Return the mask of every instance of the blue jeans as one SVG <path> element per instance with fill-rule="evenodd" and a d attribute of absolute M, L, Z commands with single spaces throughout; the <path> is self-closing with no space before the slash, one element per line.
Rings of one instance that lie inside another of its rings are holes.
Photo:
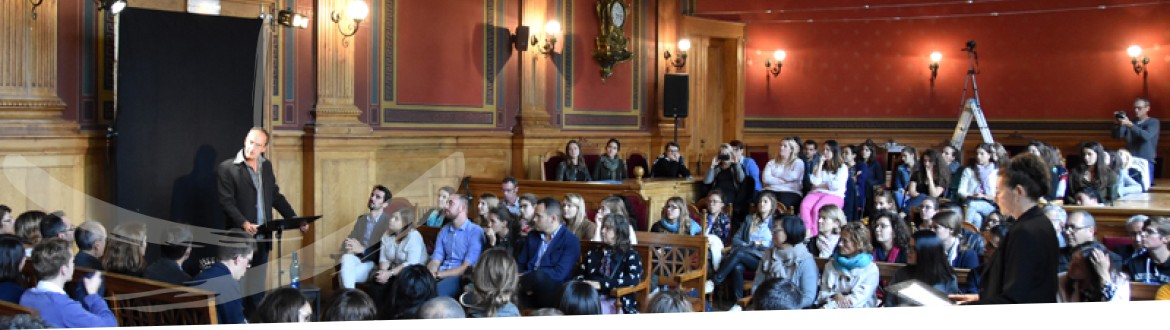
<path fill-rule="evenodd" d="M 721 283 L 726 279 L 731 279 L 730 284 L 736 300 L 742 298 L 744 281 L 743 274 L 746 270 L 756 271 L 759 268 L 760 258 L 748 252 L 742 250 L 742 248 L 737 248 L 732 251 L 728 257 L 722 260 L 719 270 L 711 280 L 717 284 Z M 758 274 L 755 276 L 762 276 L 762 274 Z"/>
<path fill-rule="evenodd" d="M 440 296 L 445 296 L 458 299 L 458 297 L 462 292 L 461 276 L 453 276 L 441 279 L 438 283 L 437 281 L 436 288 L 437 294 Z"/>

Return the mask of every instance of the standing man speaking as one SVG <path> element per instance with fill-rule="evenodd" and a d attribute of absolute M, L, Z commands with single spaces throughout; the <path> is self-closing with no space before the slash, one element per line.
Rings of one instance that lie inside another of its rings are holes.
<path fill-rule="evenodd" d="M 1125 140 L 1127 149 L 1136 157 L 1148 161 L 1148 175 L 1152 184 L 1153 180 L 1156 151 L 1160 130 L 1160 123 L 1158 119 L 1149 117 L 1150 101 L 1141 97 L 1134 100 L 1133 109 L 1136 117 L 1131 120 L 1124 111 L 1115 111 L 1115 125 L 1113 131 L 1113 137 Z"/>
<path fill-rule="evenodd" d="M 252 264 L 260 268 L 243 278 L 242 288 L 246 296 L 244 304 L 249 313 L 263 299 L 267 281 L 267 266 L 269 253 L 271 249 L 271 232 L 262 230 L 260 226 L 273 219 L 272 212 L 274 206 L 282 217 L 288 218 L 297 217 L 296 213 L 286 199 L 279 191 L 271 164 L 263 155 L 267 148 L 269 140 L 269 133 L 262 128 L 254 127 L 247 133 L 244 145 L 234 158 L 223 161 L 217 167 L 218 193 L 219 201 L 226 215 L 226 229 L 240 228 L 256 239 L 256 248 L 253 252 Z M 308 228 L 307 222 L 299 228 L 303 234 Z"/>

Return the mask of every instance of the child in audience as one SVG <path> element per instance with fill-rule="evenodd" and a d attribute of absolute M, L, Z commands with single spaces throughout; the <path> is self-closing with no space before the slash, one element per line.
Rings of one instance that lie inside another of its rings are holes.
<path fill-rule="evenodd" d="M 879 190 L 874 197 L 873 207 L 868 217 L 871 219 L 875 218 L 878 213 L 885 211 L 896 213 L 899 213 L 895 197 L 893 192 L 884 190 Z"/>
<path fill-rule="evenodd" d="M 39 243 L 34 247 L 31 260 L 39 281 L 36 287 L 25 290 L 20 299 L 20 304 L 38 311 L 39 315 L 46 323 L 59 328 L 118 327 L 118 323 L 114 314 L 109 309 L 105 300 L 96 293 L 103 281 L 100 270 L 85 277 L 82 281 L 86 294 L 81 302 L 71 299 L 64 290 L 64 284 L 72 279 L 74 274 L 73 257 L 68 242 L 60 238 L 49 238 Z"/>
<path fill-rule="evenodd" d="M 869 232 L 861 223 L 849 223 L 842 228 L 838 249 L 826 264 L 820 280 L 818 299 L 818 304 L 825 309 L 873 307 L 877 305 L 875 295 L 880 277 L 879 271 L 870 254 L 872 248 Z"/>
<path fill-rule="evenodd" d="M 284 287 L 276 289 L 267 294 L 259 305 L 251 318 L 251 323 L 292 323 L 309 322 L 312 314 L 312 308 L 307 298 L 297 289 Z"/>
<path fill-rule="evenodd" d="M 538 198 L 533 194 L 529 193 L 525 193 L 520 196 L 519 204 L 520 212 L 519 222 L 521 227 L 520 234 L 523 237 L 527 237 L 528 232 L 533 229 L 533 219 L 535 215 L 535 206 Z"/>
<path fill-rule="evenodd" d="M 703 229 L 699 224 L 690 217 L 686 202 L 680 197 L 676 196 L 669 199 L 663 209 L 663 218 L 656 222 L 651 228 L 650 232 L 655 232 L 690 235 L 698 235 Z"/>
<path fill-rule="evenodd" d="M 827 205 L 821 209 L 820 214 L 818 231 L 816 235 L 811 237 L 806 245 L 813 256 L 817 258 L 829 258 L 837 248 L 840 236 L 840 229 L 847 223 L 842 210 L 838 207 L 834 205 Z"/>
<path fill-rule="evenodd" d="M 360 290 L 352 289 L 343 289 L 336 292 L 333 296 L 332 302 L 325 313 L 322 318 L 325 321 L 358 321 L 375 320 L 377 312 L 374 302 L 369 296 Z"/>

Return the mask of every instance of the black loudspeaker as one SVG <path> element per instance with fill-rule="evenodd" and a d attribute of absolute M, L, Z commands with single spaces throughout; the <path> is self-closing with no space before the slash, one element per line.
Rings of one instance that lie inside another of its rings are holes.
<path fill-rule="evenodd" d="M 530 30 L 528 26 L 518 26 L 514 35 L 513 36 L 513 40 L 516 50 L 523 52 L 527 50 L 529 45 L 528 41 L 530 34 Z"/>
<path fill-rule="evenodd" d="M 675 73 L 673 74 L 667 73 L 664 78 L 664 95 L 663 108 L 664 116 L 670 118 L 677 116 L 679 118 L 687 118 L 689 111 L 689 76 L 684 73 Z"/>

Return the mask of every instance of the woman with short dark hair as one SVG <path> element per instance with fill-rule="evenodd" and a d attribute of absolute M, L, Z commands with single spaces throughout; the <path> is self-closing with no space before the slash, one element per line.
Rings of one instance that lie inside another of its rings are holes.
<path fill-rule="evenodd" d="M 917 280 L 930 285 L 935 289 L 945 294 L 955 294 L 960 293 L 957 281 L 957 274 L 948 262 L 943 243 L 934 232 L 923 230 L 913 234 L 915 244 L 908 265 L 901 268 L 896 271 L 890 283 L 895 284 L 908 280 Z M 903 303 L 895 294 L 885 294 L 885 307 L 898 307 Z"/>
<path fill-rule="evenodd" d="M 253 313 L 250 323 L 288 323 L 309 322 L 310 318 L 312 314 L 312 310 L 307 298 L 297 289 L 289 288 L 280 288 L 268 293 Z"/>
<path fill-rule="evenodd" d="M 380 319 L 386 320 L 399 319 L 414 319 L 419 306 L 426 301 L 437 296 L 436 285 L 434 276 L 423 264 L 409 265 L 401 271 L 390 286 L 385 305 L 380 310 Z"/>
<path fill-rule="evenodd" d="M 577 280 L 582 281 L 594 287 L 600 295 L 602 310 L 603 314 L 634 314 L 638 312 L 638 304 L 633 293 L 620 297 L 608 296 L 614 288 L 634 286 L 643 281 L 643 261 L 630 242 L 631 233 L 625 216 L 618 214 L 610 214 L 603 221 L 601 227 L 604 246 L 588 251 L 580 266 Z M 621 305 L 620 311 L 614 308 L 615 299 L 620 299 Z"/>
<path fill-rule="evenodd" d="M 561 297 L 558 309 L 566 315 L 600 315 L 602 312 L 599 297 L 594 287 L 582 281 L 570 281 L 564 285 L 561 293 Z"/>
<path fill-rule="evenodd" d="M 762 257 L 752 290 L 754 296 L 766 281 L 777 279 L 790 282 L 799 289 L 799 304 L 801 308 L 811 307 L 815 301 L 819 274 L 815 260 L 813 256 L 804 245 L 806 232 L 803 222 L 797 215 L 786 215 L 771 224 L 772 238 L 772 246 Z"/>
<path fill-rule="evenodd" d="M 334 294 L 332 302 L 328 309 L 322 317 L 323 321 L 354 321 L 375 320 L 377 312 L 374 302 L 367 294 L 359 290 L 353 289 L 343 289 Z"/>

